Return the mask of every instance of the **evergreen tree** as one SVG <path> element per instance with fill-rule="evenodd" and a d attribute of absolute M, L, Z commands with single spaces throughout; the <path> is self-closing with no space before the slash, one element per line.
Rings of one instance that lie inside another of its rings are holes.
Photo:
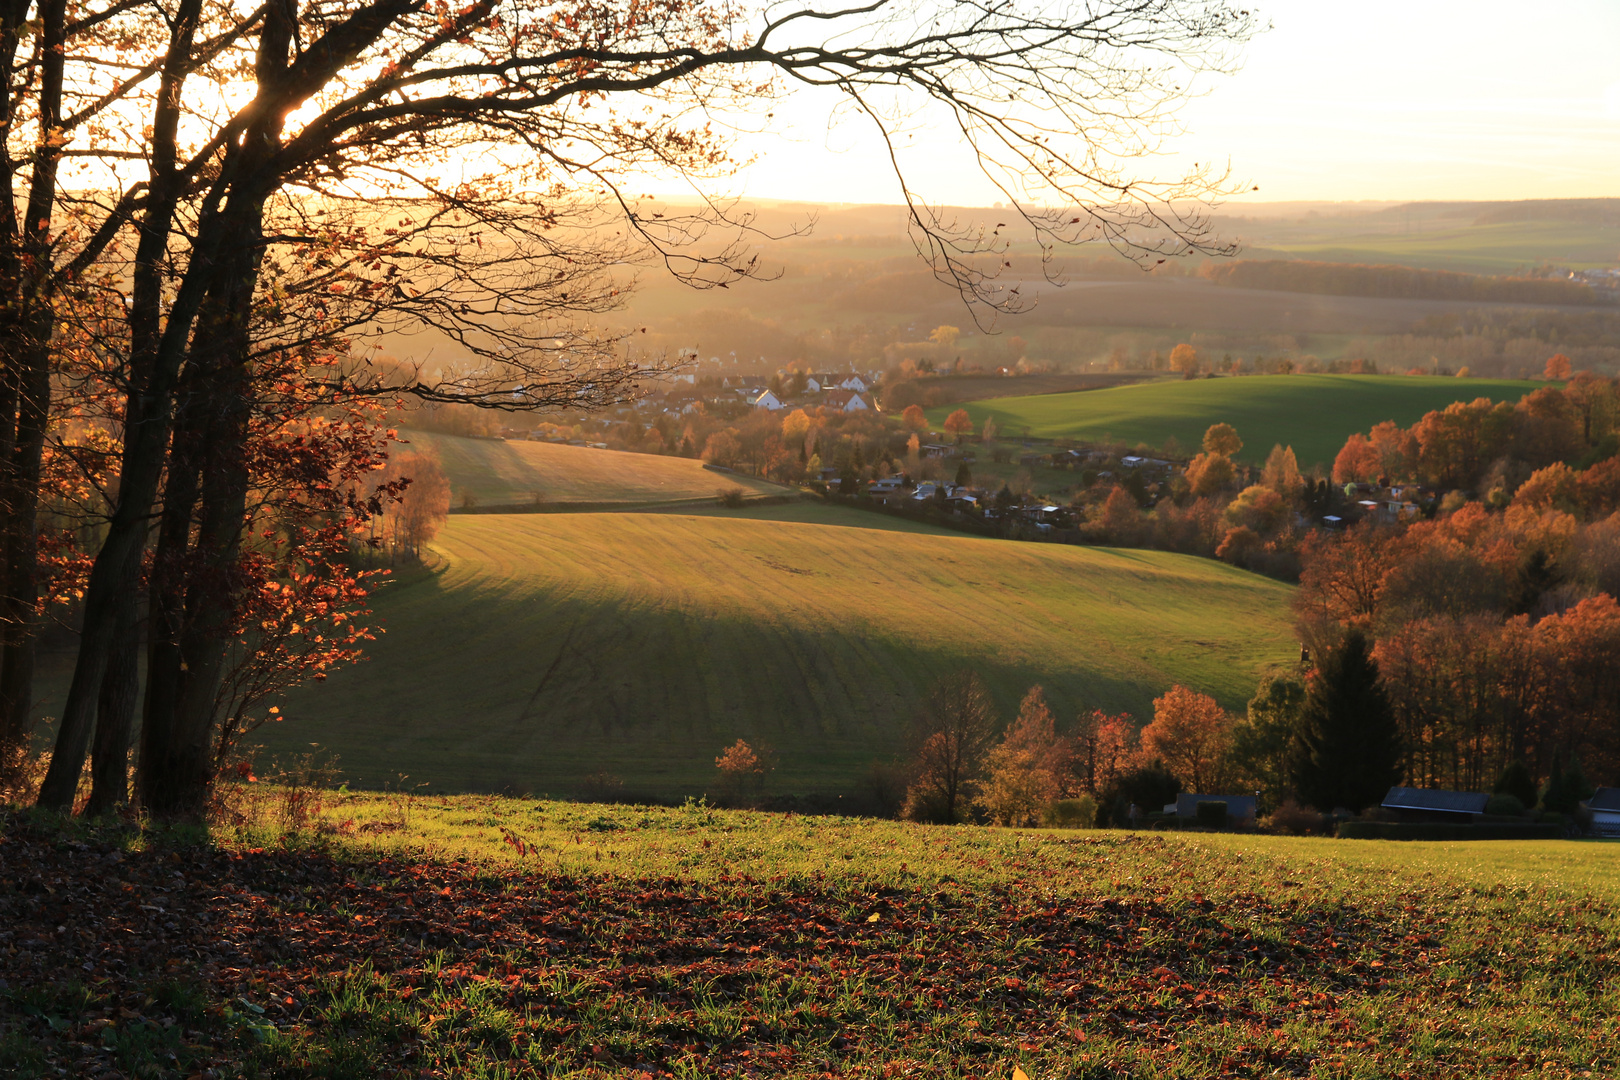
<path fill-rule="evenodd" d="M 1515 760 L 1504 768 L 1493 788 L 1493 794 L 1513 795 L 1526 807 L 1535 807 L 1537 800 L 1537 787 L 1534 779 L 1525 763 L 1520 760 Z"/>
<path fill-rule="evenodd" d="M 1400 735 L 1389 701 L 1378 681 L 1378 672 L 1366 636 L 1353 629 L 1338 648 L 1324 656 L 1310 684 L 1301 728 L 1295 778 L 1301 800 L 1322 810 L 1344 807 L 1357 811 L 1378 802 L 1399 778 Z"/>
<path fill-rule="evenodd" d="M 959 465 L 955 477 L 955 484 L 959 487 L 966 487 L 972 484 L 972 474 L 968 463 L 964 460 Z"/>

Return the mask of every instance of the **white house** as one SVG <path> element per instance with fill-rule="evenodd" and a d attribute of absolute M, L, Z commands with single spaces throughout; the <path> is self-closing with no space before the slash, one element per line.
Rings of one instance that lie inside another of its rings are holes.
<path fill-rule="evenodd" d="M 869 410 L 869 407 L 858 392 L 844 389 L 840 389 L 829 392 L 825 400 L 825 405 L 846 413 Z"/>
<path fill-rule="evenodd" d="M 820 393 L 823 388 L 822 382 L 815 376 L 811 375 L 806 378 L 806 393 Z"/>
<path fill-rule="evenodd" d="M 858 374 L 852 374 L 837 384 L 840 389 L 851 390 L 858 394 L 864 394 L 869 388 L 869 384 Z"/>
<path fill-rule="evenodd" d="M 765 409 L 773 412 L 783 408 L 783 404 L 771 390 L 767 389 L 751 400 L 750 404 L 755 408 Z"/>

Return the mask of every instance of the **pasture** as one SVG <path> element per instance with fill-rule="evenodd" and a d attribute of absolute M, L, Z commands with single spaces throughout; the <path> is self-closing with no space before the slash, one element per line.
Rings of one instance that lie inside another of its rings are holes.
<path fill-rule="evenodd" d="M 18 1075 L 74 1074 L 261 1076 L 339 1080 L 405 1075 L 453 1078 L 918 1076 L 1010 1080 L 1015 1065 L 1033 1080 L 1202 1078 L 1610 1077 L 1620 1070 L 1620 845 L 1585 842 L 1389 843 L 1225 834 L 931 828 L 890 822 L 678 808 L 612 807 L 488 797 L 424 798 L 268 789 L 230 795 L 247 816 L 206 839 L 0 815 L 0 917 L 15 939 L 0 987 L 0 1067 Z"/>
<path fill-rule="evenodd" d="M 1408 426 L 1429 410 L 1440 409 L 1456 401 L 1485 397 L 1497 401 L 1514 401 L 1542 384 L 1517 380 L 1473 379 L 1419 376 L 1293 375 L 1165 381 L 1075 393 L 996 399 L 964 405 L 978 429 L 986 417 L 993 417 L 1003 438 L 1024 434 L 1036 437 L 1118 441 L 1157 447 L 1173 436 L 1188 453 L 1196 451 L 1208 426 L 1222 422 L 1234 425 L 1244 442 L 1243 461 L 1262 462 L 1274 445 L 1292 445 L 1302 470 L 1319 464 L 1328 469 L 1348 436 L 1387 419 Z M 951 406 L 928 410 L 931 423 L 941 426 Z"/>
<path fill-rule="evenodd" d="M 438 788 L 569 793 L 602 768 L 622 778 L 628 790 L 668 798 L 712 788 L 715 756 L 738 737 L 771 744 L 781 761 L 766 790 L 782 793 L 853 793 L 866 766 L 899 750 L 900 735 L 934 679 L 961 666 L 979 670 L 1008 718 L 1029 686 L 1043 683 L 1060 718 L 1098 707 L 1148 717 L 1153 699 L 1176 681 L 1216 695 L 1227 707 L 1242 707 L 1263 669 L 1297 656 L 1286 607 L 1291 587 L 1210 561 L 1175 554 L 982 540 L 851 509 L 795 504 L 732 511 L 453 516 L 434 544 L 434 568 L 379 590 L 373 605 L 386 631 L 363 664 L 292 694 L 280 722 L 256 735 L 274 753 L 293 754 L 316 742 L 339 755 L 350 778 L 374 787 L 404 774 Z"/>
<path fill-rule="evenodd" d="M 415 450 L 436 453 L 452 487 L 452 508 L 461 508 L 466 494 L 481 508 L 518 507 L 643 505 L 714 499 L 718 490 L 735 487 L 751 496 L 786 494 L 789 489 L 764 480 L 709 469 L 699 460 L 539 442 L 459 437 L 409 430 L 400 433 L 407 444 L 395 453 Z"/>

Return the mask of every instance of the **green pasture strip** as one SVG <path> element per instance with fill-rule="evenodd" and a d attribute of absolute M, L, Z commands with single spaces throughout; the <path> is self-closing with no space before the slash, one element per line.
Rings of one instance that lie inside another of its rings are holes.
<path fill-rule="evenodd" d="M 845 508 L 792 504 L 700 514 L 453 515 L 434 544 L 437 571 L 380 591 L 373 606 L 385 630 L 365 662 L 293 695 L 280 722 L 256 733 L 272 754 L 297 754 L 316 741 L 337 754 L 348 777 L 372 787 L 403 773 L 446 789 L 573 793 L 585 776 L 606 768 L 632 791 L 672 799 L 713 789 L 715 756 L 738 737 L 771 745 L 780 760 L 765 789 L 779 794 L 853 792 L 866 766 L 899 750 L 901 734 L 936 678 L 966 666 L 981 672 L 1008 718 L 1027 688 L 1039 682 L 1061 717 L 1100 707 L 1149 716 L 1152 700 L 1177 681 L 1215 695 L 1230 708 L 1242 707 L 1263 669 L 1296 655 L 1287 609 L 1291 587 L 1208 560 L 1167 553 L 988 541 Z"/>
<path fill-rule="evenodd" d="M 996 399 L 964 405 L 978 429 L 991 416 L 1004 438 L 1025 434 L 1041 438 L 1114 439 L 1130 445 L 1145 443 L 1156 448 L 1173 436 L 1189 453 L 1196 451 L 1209 425 L 1225 422 L 1234 426 L 1244 441 L 1243 460 L 1262 462 L 1274 445 L 1292 445 L 1301 468 L 1329 467 L 1348 436 L 1387 419 L 1408 426 L 1430 410 L 1441 409 L 1456 401 L 1485 397 L 1495 401 L 1514 401 L 1543 384 L 1516 380 L 1405 376 L 1293 375 L 1180 380 L 1073 393 Z M 939 426 L 955 405 L 929 410 L 930 421 Z"/>

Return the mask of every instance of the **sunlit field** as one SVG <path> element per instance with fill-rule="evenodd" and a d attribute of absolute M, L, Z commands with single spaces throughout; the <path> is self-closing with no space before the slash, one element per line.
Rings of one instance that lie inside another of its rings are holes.
<path fill-rule="evenodd" d="M 1262 462 L 1274 445 L 1292 445 L 1302 469 L 1319 463 L 1328 469 L 1348 436 L 1387 419 L 1407 427 L 1428 411 L 1482 396 L 1497 401 L 1515 401 L 1541 384 L 1515 380 L 1402 376 L 1291 375 L 1169 381 L 1075 393 L 997 399 L 965 405 L 976 427 L 992 416 L 1004 437 L 1024 433 L 1038 437 L 1100 440 L 1106 437 L 1132 445 L 1144 443 L 1157 447 L 1173 436 L 1189 453 L 1196 451 L 1207 427 L 1222 422 L 1232 424 L 1245 442 L 1242 459 Z M 939 425 L 953 406 L 929 411 L 931 422 Z"/>
<path fill-rule="evenodd" d="M 248 817 L 205 842 L 8 818 L 0 826 L 0 913 L 14 942 L 0 999 L 0 1068 L 40 1076 L 94 1062 L 125 1075 L 324 1077 L 893 1076 L 1070 1078 L 1608 1077 L 1620 1069 L 1616 902 L 1620 900 L 1620 845 L 1585 842 L 1391 843 L 1196 833 L 1019 831 L 679 808 L 610 807 L 487 797 L 432 798 L 236 789 L 226 801 Z"/>
<path fill-rule="evenodd" d="M 538 442 L 457 437 L 406 430 L 400 434 L 409 444 L 395 453 L 426 449 L 436 453 L 452 487 L 452 509 L 462 509 L 464 496 L 470 495 L 478 507 L 526 508 L 586 504 L 595 506 L 638 505 L 714 499 L 719 491 L 739 487 L 749 496 L 786 494 L 789 489 L 767 481 L 709 469 L 699 460 Z"/>
<path fill-rule="evenodd" d="M 273 754 L 302 752 L 314 741 L 339 754 L 348 777 L 374 786 L 404 773 L 441 789 L 569 793 L 587 775 L 606 768 L 633 790 L 674 799 L 709 789 L 715 754 L 739 737 L 771 744 L 781 761 L 769 784 L 780 793 L 850 791 L 869 763 L 896 752 L 900 733 L 937 677 L 966 666 L 980 672 L 1008 717 L 1030 685 L 1041 683 L 1060 717 L 1099 707 L 1148 717 L 1152 699 L 1180 681 L 1240 708 L 1264 668 L 1298 656 L 1286 609 L 1291 587 L 1211 561 L 1168 553 L 1012 543 L 974 538 L 848 509 L 801 504 L 695 515 L 668 513 L 453 515 L 434 545 L 434 570 L 380 590 L 373 605 L 386 631 L 361 665 L 293 696 L 281 722 L 258 733 Z"/>

